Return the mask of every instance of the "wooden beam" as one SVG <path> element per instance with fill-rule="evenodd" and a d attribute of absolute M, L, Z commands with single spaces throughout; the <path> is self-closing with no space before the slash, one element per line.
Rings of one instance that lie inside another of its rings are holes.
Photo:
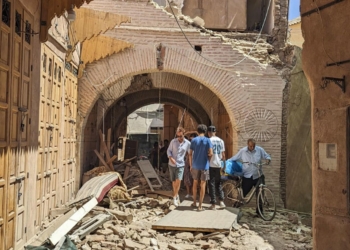
<path fill-rule="evenodd" d="M 102 164 L 108 169 L 110 169 L 108 165 L 103 158 L 99 153 L 97 150 L 94 150 L 95 153 L 99 159 Z M 113 170 L 114 172 L 114 169 Z"/>
<path fill-rule="evenodd" d="M 110 127 L 107 131 L 107 148 L 110 153 L 111 147 L 111 129 Z"/>
<path fill-rule="evenodd" d="M 103 135 L 101 130 L 99 130 L 100 142 L 100 144 L 105 154 L 107 162 L 107 164 L 112 171 L 114 171 L 114 169 L 111 159 L 109 151 L 107 148 L 104 138 L 104 135 Z"/>
<path fill-rule="evenodd" d="M 127 165 L 124 172 L 123 179 L 124 180 L 126 180 L 127 176 L 128 177 L 130 169 L 130 167 L 131 166 Z"/>
<path fill-rule="evenodd" d="M 126 160 L 120 164 L 115 167 L 117 168 L 126 164 L 126 163 L 130 162 L 138 157 L 136 156 L 135 156 L 131 158 Z"/>
<path fill-rule="evenodd" d="M 114 162 L 113 161 L 117 159 L 117 157 L 115 154 L 114 156 L 110 158 L 110 160 L 105 163 L 109 164 Z"/>

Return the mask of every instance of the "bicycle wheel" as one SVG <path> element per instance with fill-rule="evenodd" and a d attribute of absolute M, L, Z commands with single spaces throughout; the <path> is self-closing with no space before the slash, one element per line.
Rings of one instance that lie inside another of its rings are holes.
<path fill-rule="evenodd" d="M 237 181 L 232 180 L 228 180 L 223 183 L 224 200 L 226 206 L 233 207 L 237 207 L 239 206 L 239 202 L 238 201 L 240 197 L 237 187 Z"/>
<path fill-rule="evenodd" d="M 258 207 L 258 209 L 259 213 L 263 220 L 267 221 L 271 221 L 275 217 L 276 211 L 276 205 L 274 197 L 272 191 L 265 187 L 264 187 L 259 190 L 258 198 L 257 196 L 257 202 L 259 202 Z"/>

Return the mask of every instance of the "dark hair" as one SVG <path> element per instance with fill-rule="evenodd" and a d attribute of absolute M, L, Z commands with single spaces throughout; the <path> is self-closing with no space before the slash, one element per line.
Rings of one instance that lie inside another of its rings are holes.
<path fill-rule="evenodd" d="M 187 140 L 190 139 L 186 136 L 183 137 Z"/>
<path fill-rule="evenodd" d="M 249 138 L 247 142 L 248 144 L 250 142 L 254 144 L 255 146 L 256 142 L 255 139 L 251 138 Z"/>
<path fill-rule="evenodd" d="M 207 126 L 204 124 L 199 124 L 197 128 L 197 132 L 200 134 L 206 133 L 207 129 Z"/>
<path fill-rule="evenodd" d="M 169 142 L 168 138 L 167 140 L 166 138 L 164 141 L 165 144 L 165 142 Z"/>
<path fill-rule="evenodd" d="M 158 146 L 158 142 L 154 142 L 153 146 L 156 147 L 154 146 Z"/>
<path fill-rule="evenodd" d="M 194 138 L 198 136 L 197 135 L 196 133 L 192 133 L 192 134 L 189 136 Z"/>

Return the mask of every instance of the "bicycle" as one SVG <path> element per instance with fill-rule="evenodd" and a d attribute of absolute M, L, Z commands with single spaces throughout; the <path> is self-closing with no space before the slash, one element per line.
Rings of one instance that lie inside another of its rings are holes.
<path fill-rule="evenodd" d="M 230 205 L 237 208 L 249 203 L 252 199 L 256 192 L 258 192 L 257 203 L 260 202 L 260 205 L 258 205 L 258 211 L 262 219 L 266 221 L 271 221 L 275 217 L 276 211 L 276 205 L 273 193 L 265 184 L 261 173 L 261 167 L 267 163 L 256 163 L 244 162 L 242 163 L 254 164 L 258 169 L 259 176 L 259 180 L 256 186 L 254 186 L 246 196 L 247 197 L 243 197 L 242 182 L 242 178 L 238 176 L 228 174 L 224 171 L 222 175 L 228 177 L 228 180 L 225 181 L 223 185 L 224 196 L 225 204 Z"/>

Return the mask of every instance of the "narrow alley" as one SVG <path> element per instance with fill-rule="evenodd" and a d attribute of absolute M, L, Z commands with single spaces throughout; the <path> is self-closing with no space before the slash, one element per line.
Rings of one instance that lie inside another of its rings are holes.
<path fill-rule="evenodd" d="M 349 76 L 348 32 L 343 32 L 349 20 L 350 2 L 343 0 L 68 0 L 1 0 L 0 43 L 0 250 L 95 249 L 282 249 L 350 250 L 350 120 L 349 91 L 346 86 Z"/>

